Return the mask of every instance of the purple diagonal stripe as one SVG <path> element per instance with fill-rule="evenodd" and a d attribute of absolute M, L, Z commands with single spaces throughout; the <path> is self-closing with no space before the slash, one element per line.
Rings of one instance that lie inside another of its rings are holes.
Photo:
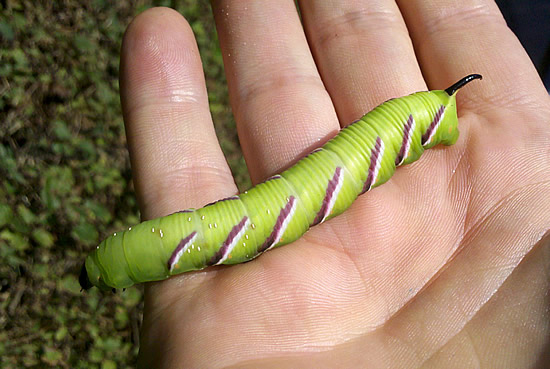
<path fill-rule="evenodd" d="M 281 175 L 277 174 L 275 175 L 274 175 L 266 179 L 266 183 L 268 181 L 280 179 L 281 177 Z"/>
<path fill-rule="evenodd" d="M 185 209 L 183 210 L 178 211 L 175 213 L 191 213 L 194 211 L 190 209 Z"/>
<path fill-rule="evenodd" d="M 236 200 L 240 199 L 238 195 L 233 195 L 235 196 L 232 196 L 217 200 L 207 204 L 204 207 L 210 206 L 220 202 L 228 201 L 232 200 Z"/>
<path fill-rule="evenodd" d="M 408 119 L 404 126 L 402 144 L 399 152 L 396 158 L 395 163 L 396 166 L 400 165 L 407 158 L 412 140 L 412 133 L 414 129 L 415 122 L 413 117 L 411 113 Z"/>
<path fill-rule="evenodd" d="M 324 148 L 320 147 L 318 148 L 317 148 L 312 151 L 308 154 L 305 156 L 308 157 L 311 155 L 315 154 L 315 153 L 323 151 L 323 149 Z"/>
<path fill-rule="evenodd" d="M 316 216 L 311 226 L 313 226 L 323 222 L 333 209 L 336 199 L 341 188 L 343 183 L 342 169 L 341 167 L 337 167 L 333 176 L 331 180 L 329 180 L 321 207 Z"/>
<path fill-rule="evenodd" d="M 181 240 L 173 252 L 168 261 L 167 265 L 169 270 L 172 271 L 175 266 L 178 262 L 181 257 L 186 251 L 189 247 L 194 241 L 197 235 L 197 231 L 192 231 L 188 236 Z"/>
<path fill-rule="evenodd" d="M 442 104 L 436 113 L 431 123 L 422 137 L 422 144 L 423 146 L 429 144 L 432 140 L 442 120 L 444 114 L 445 108 L 444 104 L 443 106 Z"/>
<path fill-rule="evenodd" d="M 369 166 L 367 178 L 364 185 L 363 189 L 361 193 L 365 193 L 367 191 L 371 189 L 371 188 L 376 182 L 379 170 L 380 170 L 381 162 L 384 150 L 384 145 L 382 139 L 377 136 L 374 148 L 371 151 L 370 164 Z"/>
<path fill-rule="evenodd" d="M 259 246 L 258 252 L 260 253 L 268 250 L 274 246 L 280 241 L 282 236 L 287 228 L 290 221 L 294 213 L 296 206 L 296 200 L 294 196 L 290 196 L 288 201 L 286 205 L 282 208 L 276 220 L 275 224 L 271 233 L 260 247 Z"/>
<path fill-rule="evenodd" d="M 240 222 L 232 228 L 227 237 L 220 248 L 212 258 L 208 264 L 211 265 L 215 265 L 223 263 L 227 259 L 234 248 L 236 244 L 242 236 L 247 227 L 249 218 L 245 215 Z"/>

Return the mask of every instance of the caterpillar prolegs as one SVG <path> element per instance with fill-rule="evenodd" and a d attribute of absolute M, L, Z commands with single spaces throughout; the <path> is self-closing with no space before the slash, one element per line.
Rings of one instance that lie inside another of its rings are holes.
<path fill-rule="evenodd" d="M 115 233 L 106 239 L 87 257 L 79 279 L 82 288 L 87 289 L 95 285 L 101 289 L 124 288 L 138 283 L 165 279 L 173 275 L 214 265 L 243 263 L 270 249 L 290 243 L 302 236 L 308 229 L 341 213 L 350 206 L 357 196 L 387 181 L 393 174 L 397 166 L 408 164 L 418 159 L 424 151 L 440 143 L 452 146 L 459 136 L 455 94 L 464 85 L 475 79 L 481 79 L 481 75 L 470 74 L 445 90 L 425 91 L 386 101 L 355 122 L 343 129 L 331 140 L 302 159 L 289 169 L 237 196 L 232 196 L 207 205 L 202 208 L 185 210 L 163 217 L 147 221 L 122 232 Z"/>

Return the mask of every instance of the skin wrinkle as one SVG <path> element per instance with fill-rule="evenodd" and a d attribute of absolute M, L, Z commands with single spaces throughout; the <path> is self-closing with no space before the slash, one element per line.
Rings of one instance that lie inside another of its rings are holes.
<path fill-rule="evenodd" d="M 142 220 L 150 219 L 162 215 L 167 215 L 167 213 L 158 213 L 148 208 L 157 207 L 159 203 L 166 201 L 171 205 L 171 198 L 167 194 L 175 188 L 180 188 L 183 183 L 188 183 L 187 178 L 196 178 L 199 174 L 202 179 L 209 178 L 205 183 L 197 183 L 197 188 L 200 187 L 205 194 L 211 193 L 207 189 L 216 187 L 216 184 L 222 183 L 226 183 L 228 172 L 217 167 L 209 167 L 205 165 L 201 166 L 193 164 L 182 168 L 174 168 L 170 171 L 164 172 L 162 176 L 154 180 L 155 185 L 141 190 L 137 200 L 146 199 L 148 200 L 139 203 L 142 210 Z M 197 208 L 203 205 L 203 201 L 189 201 L 187 208 L 192 207 Z M 170 206 L 175 208 L 172 211 L 184 210 L 178 207 L 175 203 Z M 210 201 L 217 199 L 216 195 L 212 194 Z M 237 193 L 233 190 L 233 194 Z"/>
<path fill-rule="evenodd" d="M 155 111 L 163 111 L 165 107 L 168 110 L 184 115 L 193 115 L 194 111 L 201 109 L 203 95 L 189 89 L 176 88 L 162 95 L 161 98 L 157 98 L 158 94 L 151 98 L 137 99 L 144 102 L 135 103 L 137 104 L 126 109 L 125 108 L 126 114 L 139 116 L 144 112 L 148 112 L 151 107 L 155 108 Z M 182 95 L 187 97 L 174 100 L 174 97 Z M 172 92 L 177 90 L 177 94 Z"/>
<path fill-rule="evenodd" d="M 385 321 L 381 323 L 377 329 L 385 331 L 384 329 L 386 324 L 408 308 L 416 298 L 429 288 L 432 284 L 436 282 L 438 278 L 446 269 L 448 265 L 450 258 L 448 259 L 444 259 L 438 268 L 436 268 L 431 276 L 427 278 L 423 285 L 416 289 L 415 293 L 411 294 L 409 300 L 404 301 L 403 305 L 399 307 L 392 313 L 390 313 Z M 457 248 L 453 248 L 454 251 Z"/>
<path fill-rule="evenodd" d="M 424 39 L 430 39 L 432 36 L 446 33 L 450 30 L 462 32 L 466 26 L 465 23 L 489 25 L 498 24 L 507 27 L 506 23 L 496 6 L 482 5 L 470 6 L 460 2 L 455 2 L 459 5 L 455 8 L 448 7 L 441 11 L 436 11 L 432 12 L 432 17 L 425 18 L 422 23 L 422 31 L 421 35 L 415 35 L 415 38 Z M 451 17 L 454 22 L 448 22 Z M 402 0 L 398 0 L 398 5 Z"/>
<path fill-rule="evenodd" d="M 147 30 L 141 30 L 141 34 L 134 35 L 131 43 L 139 43 L 134 39 L 146 38 L 146 42 L 139 42 L 145 48 L 140 48 L 138 52 L 147 54 L 146 65 L 146 69 L 151 69 L 156 78 L 152 79 L 144 76 L 139 80 L 133 82 L 138 85 L 147 85 L 148 87 L 133 92 L 138 94 L 131 99 L 125 99 L 124 110 L 129 113 L 133 111 L 149 105 L 157 105 L 160 97 L 160 99 L 168 98 L 166 102 L 173 102 L 174 91 L 184 91 L 186 96 L 192 96 L 197 103 L 196 95 L 201 99 L 201 103 L 204 103 L 205 96 L 205 89 L 196 90 L 197 83 L 196 82 L 197 77 L 190 75 L 182 75 L 183 66 L 190 64 L 190 59 L 195 58 L 195 53 L 191 50 L 172 50 L 164 39 L 157 34 L 157 30 Z"/>
<path fill-rule="evenodd" d="M 190 138 L 186 140 L 179 137 L 171 137 L 167 135 L 165 140 L 158 139 L 161 143 L 170 143 L 170 146 L 174 147 L 173 151 L 175 151 L 175 147 L 180 150 L 178 152 L 170 152 L 166 153 L 166 157 L 172 159 L 172 162 L 183 163 L 194 162 L 198 157 L 201 161 L 210 162 L 210 153 L 200 152 L 195 152 L 195 148 L 208 145 L 208 141 L 201 138 L 200 137 Z M 211 166 L 211 168 L 216 168 L 220 170 L 228 172 L 226 166 Z M 178 159 L 175 154 L 178 154 L 182 157 Z M 189 166 L 186 164 L 182 166 Z"/>
<path fill-rule="evenodd" d="M 384 334 L 388 336 L 393 338 L 409 349 L 408 355 L 413 354 L 417 359 L 417 363 L 418 364 L 414 365 L 419 367 L 429 360 L 437 351 L 430 353 L 427 357 L 423 357 L 422 352 L 424 348 L 417 345 L 411 340 L 405 340 L 400 337 L 393 335 L 389 334 L 387 329 L 384 328 L 387 328 L 383 326 L 379 329 L 383 330 Z M 448 342 L 462 331 L 462 328 L 455 334 L 450 336 L 438 349 L 438 350 L 444 347 Z M 427 289 L 437 279 L 434 279 L 422 289 L 423 291 Z M 483 305 L 477 310 L 479 311 Z M 474 314 L 468 322 L 473 318 Z M 468 323 L 466 322 L 464 326 Z"/>
<path fill-rule="evenodd" d="M 466 206 L 464 212 L 461 223 L 462 227 L 460 234 L 462 236 L 454 247 L 450 250 L 450 254 L 446 260 L 450 260 L 452 258 L 452 254 L 456 251 L 463 239 L 466 232 L 466 226 L 468 218 L 468 215 L 471 211 L 473 185 L 469 179 L 471 176 L 471 167 L 468 160 L 466 160 L 466 172 L 462 175 L 465 179 L 467 183 L 466 187 L 467 191 L 465 191 L 467 196 Z M 447 194 L 453 193 L 451 189 L 453 180 L 456 176 L 460 166 L 464 159 L 469 157 L 468 152 L 468 148 L 470 147 L 471 137 L 471 129 L 466 129 L 467 134 L 465 136 L 462 131 L 461 136 L 465 137 L 461 145 L 454 145 L 459 147 L 460 151 L 457 163 L 453 167 L 446 189 Z"/>
<path fill-rule="evenodd" d="M 474 199 L 473 191 L 474 193 L 474 184 L 470 183 L 468 194 L 468 200 L 466 208 L 466 211 L 463 224 L 463 240 L 469 234 L 471 230 L 475 229 L 477 223 L 482 222 L 484 218 L 490 215 L 492 207 L 490 206 L 487 207 L 488 209 L 485 214 L 481 214 L 477 215 L 477 220 L 473 219 L 469 219 L 475 217 L 471 214 L 475 211 L 472 204 Z M 471 166 L 468 169 L 468 178 L 470 178 L 471 170 Z"/>
<path fill-rule="evenodd" d="M 530 109 L 534 112 L 543 113 L 541 115 L 550 113 L 550 110 L 541 110 L 538 96 L 533 96 L 532 91 L 526 91 L 519 89 L 506 89 L 478 99 L 472 99 L 464 100 L 463 106 L 469 109 L 475 110 L 480 116 L 489 116 L 494 115 L 495 111 L 499 114 L 524 114 L 521 110 Z M 514 79 L 518 77 L 515 75 Z M 550 99 L 549 95 L 546 96 Z"/>
<path fill-rule="evenodd" d="M 359 10 L 348 11 L 318 22 L 312 23 L 312 28 L 308 35 L 314 35 L 312 41 L 316 44 L 316 48 L 321 49 L 328 47 L 333 40 L 341 41 L 342 37 L 350 37 L 354 38 L 371 30 L 381 31 L 387 29 L 395 29 L 408 38 L 408 33 L 401 17 L 394 12 L 390 11 L 373 11 L 368 8 L 364 8 Z"/>
<path fill-rule="evenodd" d="M 488 295 L 484 302 L 479 305 L 474 314 L 473 313 L 466 322 L 464 326 L 466 326 L 469 322 L 473 320 L 476 315 L 491 299 L 499 290 L 503 286 L 506 281 L 513 273 L 513 272 L 517 267 L 535 248 L 533 248 L 523 255 L 516 264 L 516 268 L 512 268 L 512 273 L 510 273 L 490 295 Z M 474 231 L 479 231 L 487 220 L 489 216 L 494 214 L 496 218 L 496 211 L 502 207 L 500 206 L 505 206 L 505 200 L 497 207 L 494 212 L 490 212 L 480 221 L 478 225 L 475 229 L 471 229 L 468 233 L 473 233 L 472 235 L 468 234 L 464 236 L 464 239 L 470 239 L 475 238 L 476 234 L 475 235 Z M 452 259 L 456 258 L 459 253 L 467 248 L 464 246 L 457 249 Z M 441 348 L 454 337 L 459 334 L 462 330 L 462 329 L 447 340 L 445 344 L 441 346 Z M 429 284 L 433 283 L 438 278 L 432 278 L 431 282 L 425 286 L 425 288 L 429 287 Z M 550 180 L 538 183 L 541 184 L 550 184 Z M 449 265 L 452 260 L 450 260 L 445 263 L 445 265 Z M 512 194 L 511 194 L 505 198 L 507 199 L 511 198 Z M 540 241 L 544 238 L 544 235 L 539 238 Z M 531 187 L 538 184 L 534 184 L 526 187 Z M 511 191 L 515 193 L 520 192 L 519 191 Z M 539 244 L 538 240 L 535 244 Z M 500 267 L 499 270 L 503 270 Z M 442 273 L 438 273 L 439 276 Z M 548 231 L 544 233 L 545 235 Z M 432 354 L 430 357 L 434 355 Z"/>
<path fill-rule="evenodd" d="M 476 367 L 474 368 L 481 368 L 481 356 L 478 351 L 473 338 L 470 333 L 468 329 L 468 325 L 466 325 L 462 331 L 458 333 L 457 334 L 457 335 L 464 331 L 468 340 L 467 341 L 470 345 L 475 355 L 474 356 L 475 363 Z M 440 349 L 432 355 L 421 365 L 423 365 L 429 360 L 432 358 L 443 349 L 446 345 L 443 345 Z"/>
<path fill-rule="evenodd" d="M 178 312 L 181 306 L 186 306 L 186 304 L 180 305 L 182 300 L 196 301 L 198 296 L 203 295 L 203 284 L 208 283 L 215 277 L 217 273 L 225 268 L 220 266 L 219 268 L 213 269 L 207 269 L 191 272 L 186 275 L 185 281 L 181 280 L 181 283 L 186 283 L 186 294 L 178 294 L 175 288 L 174 298 L 168 299 L 168 303 L 166 303 L 161 306 L 157 306 L 148 313 L 151 316 L 149 320 L 144 320 L 142 323 L 159 321 L 164 322 L 166 321 L 158 318 L 165 316 L 172 316 L 174 312 Z M 177 340 L 170 340 L 170 337 L 161 336 L 160 342 L 177 342 Z M 154 286 L 164 282 L 151 282 L 147 285 Z M 195 278 L 200 278 L 201 282 L 197 283 L 192 283 Z M 170 280 L 173 283 L 177 283 L 178 278 Z M 146 304 L 146 306 L 150 306 L 152 304 Z M 189 288 L 190 283 L 193 287 Z M 142 332 L 146 331 L 144 328 Z"/>
<path fill-rule="evenodd" d="M 299 91 L 306 91 L 310 86 L 321 92 L 326 91 L 324 86 L 318 74 L 305 69 L 301 66 L 278 68 L 270 70 L 259 78 L 241 84 L 237 92 L 240 100 L 244 102 L 260 98 L 264 95 L 270 96 L 283 94 L 299 86 Z M 242 115 L 239 103 L 234 105 L 234 115 Z"/>
<path fill-rule="evenodd" d="M 171 132 L 159 133 L 164 130 L 157 128 L 155 138 L 149 141 L 154 145 L 162 146 L 162 150 L 158 150 L 155 156 L 155 161 L 170 161 L 177 170 L 184 168 L 199 160 L 208 163 L 215 163 L 216 153 L 197 151 L 199 147 L 208 147 L 208 140 L 199 137 L 186 140 L 178 135 L 170 134 Z M 226 165 L 220 165 L 218 169 L 230 174 L 230 172 Z M 148 134 L 145 132 L 135 132 L 142 137 Z M 156 166 L 157 163 L 152 162 L 151 167 Z M 213 168 L 215 165 L 210 164 Z"/>
<path fill-rule="evenodd" d="M 480 230 L 483 225 L 483 222 L 489 217 L 494 214 L 500 209 L 507 204 L 507 202 L 514 198 L 513 195 L 520 193 L 522 189 L 534 187 L 538 185 L 545 184 L 550 184 L 550 180 L 546 180 L 540 182 L 530 183 L 526 185 L 520 186 L 510 191 L 503 197 L 487 210 L 484 214 L 480 215 L 478 220 L 470 227 L 469 226 L 464 235 L 464 239 L 475 237 Z"/>
<path fill-rule="evenodd" d="M 347 256 L 347 258 L 352 264 L 363 285 L 365 292 L 372 291 L 381 298 L 384 298 L 384 295 L 378 292 L 374 284 L 369 284 L 370 279 L 365 277 L 364 276 L 358 264 L 354 261 L 350 251 L 346 249 L 344 240 L 340 237 L 339 232 L 333 231 L 333 233 L 339 241 L 340 249 L 338 252 Z M 315 248 L 326 248 L 331 252 L 336 250 L 333 244 L 329 245 L 317 242 L 316 240 L 308 237 L 307 231 L 302 238 L 307 238 L 308 244 L 314 245 Z M 340 344 L 357 338 L 364 334 L 377 330 L 381 326 L 382 326 L 387 319 L 378 324 L 366 327 L 367 331 L 360 334 L 356 334 L 349 338 L 345 338 Z M 317 227 L 333 228 L 333 222 L 328 221 Z M 386 302 L 383 306 L 387 306 Z"/>
<path fill-rule="evenodd" d="M 447 345 L 445 345 L 443 346 L 433 353 L 430 358 L 424 361 L 420 367 L 419 365 L 419 369 L 429 369 L 434 368 L 434 364 L 430 363 L 430 361 L 436 360 L 433 358 L 437 358 L 438 355 L 444 355 L 447 348 Z M 467 363 L 466 361 L 462 362 L 462 366 L 470 368 L 468 367 L 470 366 L 465 366 L 470 364 L 471 360 L 469 357 Z M 462 348 L 461 346 L 461 350 L 465 350 Z M 468 346 L 471 347 L 471 345 Z"/>
<path fill-rule="evenodd" d="M 416 359 L 415 363 L 421 363 L 422 361 L 420 354 L 417 348 L 412 341 L 407 341 L 396 335 L 390 333 L 390 331 L 383 326 L 378 329 L 383 336 L 384 337 L 380 337 L 385 341 L 391 341 L 392 346 L 395 346 L 396 342 L 400 344 L 400 348 L 399 348 L 401 356 L 405 356 L 403 352 L 404 351 L 406 352 L 407 360 L 409 365 Z M 416 364 L 415 367 L 419 365 L 420 364 Z"/>
<path fill-rule="evenodd" d="M 544 245 L 543 241 L 550 234 L 550 230 L 544 233 L 534 244 L 534 247 L 529 250 L 520 260 L 512 271 L 502 282 L 494 292 L 483 304 L 468 321 L 461 330 L 454 335 L 443 345 L 436 351 L 432 354 L 423 362 L 423 366 L 430 360 L 439 353 L 446 348 L 446 346 L 449 342 L 460 334 L 464 331 L 467 336 L 471 342 L 475 352 L 477 361 L 481 364 L 480 359 L 481 356 L 479 355 L 474 342 L 469 332 L 469 325 L 488 303 L 490 303 L 492 298 L 499 292 L 510 278 L 513 278 L 514 272 L 522 262 L 523 263 L 529 256 L 537 251 L 539 247 L 543 247 Z M 518 305 L 523 303 L 517 302 Z M 510 308 L 510 305 L 507 306 Z"/>
<path fill-rule="evenodd" d="M 430 276 L 429 276 L 423 280 L 419 278 L 419 287 L 415 283 L 415 288 L 416 292 L 412 293 L 409 288 L 406 298 L 403 294 L 399 295 L 396 295 L 397 301 L 392 302 L 386 298 L 386 296 L 381 292 L 378 294 L 383 297 L 386 302 L 387 312 L 385 321 L 381 324 L 380 328 L 397 314 L 408 305 L 408 303 L 414 299 L 418 293 L 420 293 L 425 285 L 430 280 Z M 387 269 L 392 271 L 392 274 L 394 274 L 399 261 L 399 257 L 398 253 L 392 253 L 392 258 L 390 263 L 387 263 Z M 396 290 L 403 289 L 404 285 L 402 280 L 398 281 L 394 279 L 384 282 L 393 284 Z M 405 247 L 403 249 L 407 250 L 409 248 Z M 436 274 L 439 269 L 436 269 L 435 272 Z"/>
<path fill-rule="evenodd" d="M 463 244 L 468 243 L 469 239 L 475 238 L 477 234 L 478 234 L 488 218 L 497 213 L 501 206 L 505 206 L 507 200 L 512 197 L 515 193 L 520 193 L 521 188 L 513 190 L 504 198 L 498 202 L 485 213 L 481 216 L 479 220 L 474 223 L 471 227 L 464 227 L 464 232 L 458 242 L 458 247 L 454 248 L 451 256 L 446 260 L 444 264 L 449 264 L 467 247 Z M 544 181 L 543 183 L 550 183 L 550 181 Z M 470 210 L 471 206 L 469 203 L 468 207 Z M 466 220 L 463 224 L 467 224 Z M 529 185 L 524 187 L 530 187 Z"/>
<path fill-rule="evenodd" d="M 352 264 L 356 272 L 363 284 L 365 292 L 370 291 L 375 291 L 378 295 L 382 296 L 376 290 L 375 286 L 371 284 L 371 289 L 368 283 L 369 279 L 365 277 L 361 271 L 361 269 L 358 264 L 354 259 L 351 254 L 351 250 L 346 248 L 344 240 L 340 236 L 339 232 L 333 231 L 332 232 L 336 237 L 339 241 L 339 245 L 340 253 L 344 254 Z M 309 239 L 308 242 L 314 244 L 318 247 L 323 245 L 315 241 L 316 240 Z M 335 228 L 332 226 L 333 222 L 328 222 L 324 223 L 324 227 Z M 373 330 L 377 328 L 377 326 L 372 326 Z M 306 234 L 303 236 L 307 236 L 307 232 Z M 333 248 L 330 249 L 333 250 Z"/>
<path fill-rule="evenodd" d="M 407 309 L 413 302 L 418 296 L 422 294 L 430 288 L 447 269 L 452 260 L 457 256 L 460 250 L 464 249 L 464 247 L 460 247 L 461 242 L 458 242 L 459 247 L 453 249 L 456 250 L 449 259 L 443 260 L 441 266 L 435 270 L 435 272 L 426 282 L 405 304 L 398 309 L 381 325 L 379 329 L 386 333 L 387 331 L 385 324 L 394 319 L 401 313 Z M 483 305 L 489 301 L 490 297 L 481 305 L 477 311 L 479 311 Z M 447 340 L 447 342 L 449 341 L 461 331 L 459 331 L 454 335 Z M 406 342 L 396 337 L 400 342 L 406 343 Z M 417 354 L 420 354 L 416 350 L 412 350 Z M 494 291 L 492 295 L 498 291 Z M 408 342 L 406 346 L 410 346 Z M 419 359 L 419 363 L 423 361 Z M 470 320 L 473 319 L 474 314 Z M 417 349 L 421 350 L 419 347 Z M 390 335 L 388 336 L 394 337 Z M 440 346 L 443 347 L 444 345 Z"/>
<path fill-rule="evenodd" d="M 378 296 L 378 297 L 383 299 L 386 310 L 385 319 L 383 319 L 376 325 L 371 326 L 371 331 L 375 331 L 391 318 L 392 313 L 386 308 L 391 305 L 382 293 L 378 291 L 375 284 L 369 283 L 370 279 L 363 275 L 362 270 L 354 259 L 353 255 L 351 253 L 351 249 L 345 247 L 346 242 L 341 238 L 340 233 L 335 230 L 331 231 L 339 241 L 340 248 L 340 253 L 344 254 L 353 265 L 362 282 L 365 292 L 370 291 Z M 308 237 L 308 232 L 303 237 L 307 237 L 308 243 L 314 244 L 317 247 L 328 247 Z M 317 227 L 329 227 L 334 230 L 333 222 L 328 221 Z M 330 245 L 333 247 L 329 247 L 329 250 L 334 250 L 333 245 Z M 349 223 L 349 219 L 346 219 L 346 223 Z"/>
<path fill-rule="evenodd" d="M 165 190 L 180 187 L 180 183 L 183 183 L 186 178 L 195 178 L 199 174 L 204 177 L 209 178 L 208 185 L 213 185 L 219 182 L 225 183 L 226 174 L 225 170 L 220 170 L 220 168 L 214 167 L 191 165 L 175 169 L 171 171 L 163 173 L 163 178 L 158 180 L 157 185 L 166 188 L 150 189 L 149 194 L 154 193 L 159 193 L 158 197 L 163 197 Z M 205 184 L 201 184 L 204 189 Z"/>

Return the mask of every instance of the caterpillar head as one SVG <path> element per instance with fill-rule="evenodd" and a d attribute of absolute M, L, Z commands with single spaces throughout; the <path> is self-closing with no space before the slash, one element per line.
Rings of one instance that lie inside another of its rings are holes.
<path fill-rule="evenodd" d="M 92 257 L 94 253 L 86 258 L 85 262 L 82 266 L 81 271 L 79 277 L 79 282 L 82 290 L 87 290 L 94 286 L 95 286 L 102 290 L 109 290 L 113 288 L 106 284 L 104 280 L 100 277 L 101 273 L 96 263 Z"/>

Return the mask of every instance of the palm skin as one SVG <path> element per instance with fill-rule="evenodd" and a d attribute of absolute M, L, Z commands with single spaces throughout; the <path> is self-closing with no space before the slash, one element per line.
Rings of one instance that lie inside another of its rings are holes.
<path fill-rule="evenodd" d="M 469 73 L 482 73 L 485 79 L 466 86 L 458 95 L 460 139 L 453 147 L 435 147 L 413 164 L 399 169 L 389 182 L 360 197 L 344 214 L 310 230 L 297 242 L 262 255 L 252 262 L 229 267 L 214 267 L 147 285 L 140 357 L 141 367 L 456 368 L 501 368 L 546 367 L 549 353 L 550 317 L 549 310 L 550 230 L 550 99 L 518 41 L 506 27 L 494 3 L 482 0 L 464 1 L 363 1 L 361 6 L 352 1 L 300 1 L 303 31 L 291 1 L 214 1 L 212 5 L 221 42 L 232 105 L 250 174 L 256 183 L 285 168 L 382 101 L 419 90 L 444 88 Z M 151 9 L 138 16 L 128 29 L 124 39 L 121 68 L 121 92 L 135 184 L 143 217 L 149 219 L 237 193 L 213 131 L 198 51 L 190 27 L 180 15 L 170 9 Z"/>

